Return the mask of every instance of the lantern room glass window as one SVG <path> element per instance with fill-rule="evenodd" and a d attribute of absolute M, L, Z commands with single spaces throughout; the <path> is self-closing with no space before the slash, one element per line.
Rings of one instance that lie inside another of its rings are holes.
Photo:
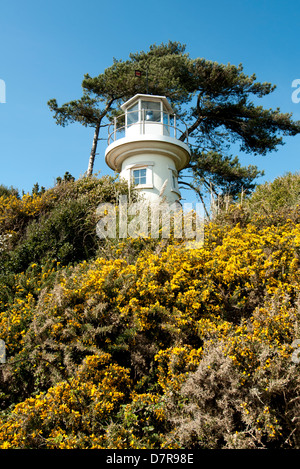
<path fill-rule="evenodd" d="M 169 114 L 164 106 L 163 111 L 163 115 L 164 133 L 166 135 L 170 135 L 170 118 Z"/>
<path fill-rule="evenodd" d="M 161 106 L 160 102 L 142 101 L 141 102 L 141 107 L 143 114 L 143 118 L 145 121 L 156 122 L 161 122 Z"/>
<path fill-rule="evenodd" d="M 139 121 L 139 103 L 137 103 L 127 109 L 127 126 L 129 126 Z"/>
<path fill-rule="evenodd" d="M 168 112 L 165 106 L 159 101 L 154 101 L 140 100 L 126 110 L 126 126 L 128 127 L 139 122 L 152 123 L 150 122 L 164 123 L 164 129 L 167 130 L 170 124 L 170 117 Z"/>

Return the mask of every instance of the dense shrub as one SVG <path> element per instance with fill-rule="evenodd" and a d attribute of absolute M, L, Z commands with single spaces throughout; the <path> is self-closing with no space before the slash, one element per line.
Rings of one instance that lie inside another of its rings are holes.
<path fill-rule="evenodd" d="M 296 223 L 300 223 L 300 173 L 288 173 L 284 176 L 278 177 L 274 181 L 265 183 L 257 186 L 255 190 L 251 195 L 245 194 L 241 194 L 239 203 L 230 203 L 230 196 L 215 204 L 214 217 L 219 223 L 232 225 L 238 223 L 245 227 L 249 222 L 258 226 L 269 226 L 285 224 L 288 219 Z"/>
<path fill-rule="evenodd" d="M 127 193 L 127 186 L 110 177 L 95 178 L 83 178 L 77 181 L 70 180 L 62 181 L 53 188 L 39 195 L 35 193 L 31 195 L 26 194 L 20 199 L 14 196 L 0 198 L 0 235 L 3 247 L 0 251 L 0 274 L 6 275 L 12 272 L 16 273 L 25 271 L 31 263 L 43 264 L 50 260 L 57 261 L 65 265 L 93 257 L 99 247 L 99 240 L 96 235 L 96 207 L 103 202 L 117 203 L 119 194 Z"/>
<path fill-rule="evenodd" d="M 284 200 L 271 208 L 263 223 L 259 223 L 262 213 L 251 212 L 250 201 L 234 204 L 206 226 L 204 246 L 192 249 L 171 239 L 162 241 L 145 238 L 99 241 L 95 235 L 95 209 L 101 201 L 113 202 L 126 188 L 108 178 L 62 181 L 49 191 L 19 199 L 9 196 L 2 199 L 0 212 L 8 217 L 1 229 L 2 236 L 13 235 L 3 239 L 0 299 L 0 338 L 6 342 L 7 363 L 0 365 L 0 448 L 300 448 L 299 407 L 299 364 L 295 339 L 299 339 L 299 267 L 300 227 L 297 218 L 286 218 Z M 272 190 L 268 187 L 259 190 L 278 191 L 276 183 Z M 257 190 L 252 203 L 262 194 Z M 295 208 L 296 194 L 290 207 Z M 15 214 L 8 203 L 17 208 Z"/>

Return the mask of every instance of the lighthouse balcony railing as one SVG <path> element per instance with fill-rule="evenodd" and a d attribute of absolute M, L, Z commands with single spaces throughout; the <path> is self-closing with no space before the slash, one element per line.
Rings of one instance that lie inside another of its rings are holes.
<path fill-rule="evenodd" d="M 128 112 L 114 118 L 113 122 L 108 126 L 108 145 L 120 139 L 130 135 L 140 135 L 151 134 L 162 135 L 183 140 L 188 144 L 188 134 L 186 124 L 174 114 L 169 114 L 163 111 L 150 111 L 145 109 Z"/>

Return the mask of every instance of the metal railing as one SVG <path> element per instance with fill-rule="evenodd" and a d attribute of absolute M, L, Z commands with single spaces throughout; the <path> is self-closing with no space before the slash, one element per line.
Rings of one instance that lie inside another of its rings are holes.
<path fill-rule="evenodd" d="M 163 128 L 162 135 L 170 136 L 177 139 L 184 135 L 186 144 L 188 141 L 188 133 L 186 124 L 174 114 L 169 114 L 163 111 L 147 109 L 137 110 L 131 111 L 114 118 L 114 120 L 108 127 L 108 145 L 109 145 L 117 140 L 126 136 L 126 131 L 133 127 L 139 127 L 139 135 L 150 134 L 148 125 L 159 125 Z"/>

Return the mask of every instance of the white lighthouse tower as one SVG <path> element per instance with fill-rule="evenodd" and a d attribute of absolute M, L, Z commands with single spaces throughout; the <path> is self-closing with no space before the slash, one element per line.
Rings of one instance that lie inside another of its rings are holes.
<path fill-rule="evenodd" d="M 145 200 L 151 203 L 159 201 L 160 197 L 164 197 L 169 204 L 179 201 L 181 197 L 178 186 L 178 172 L 188 165 L 190 155 L 189 146 L 177 138 L 185 131 L 179 129 L 175 114 L 166 97 L 143 94 L 137 94 L 122 105 L 123 114 L 114 120 L 113 129 L 109 136 L 109 144 L 105 153 L 105 160 L 110 168 L 120 173 L 120 177 L 131 183 L 138 189 Z"/>

